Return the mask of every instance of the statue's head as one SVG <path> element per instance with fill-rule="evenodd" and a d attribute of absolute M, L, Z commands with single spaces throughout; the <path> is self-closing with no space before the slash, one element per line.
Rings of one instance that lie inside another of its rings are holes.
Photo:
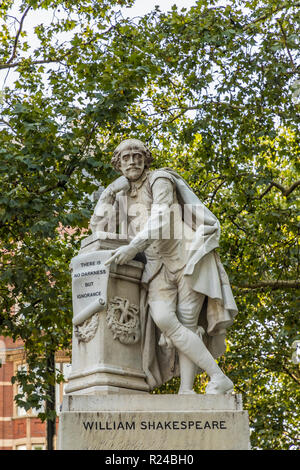
<path fill-rule="evenodd" d="M 116 170 L 121 172 L 129 181 L 135 181 L 139 179 L 145 169 L 149 168 L 150 165 L 153 159 L 151 152 L 147 148 L 143 142 L 137 139 L 128 139 L 121 142 L 115 150 L 111 162 Z"/>

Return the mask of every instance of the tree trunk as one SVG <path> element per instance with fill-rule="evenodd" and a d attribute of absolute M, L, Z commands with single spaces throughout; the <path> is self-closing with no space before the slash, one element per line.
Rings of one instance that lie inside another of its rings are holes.
<path fill-rule="evenodd" d="M 47 450 L 54 450 L 54 437 L 56 433 L 55 400 L 55 355 L 52 351 L 48 354 L 47 361 L 47 368 L 49 375 L 52 379 L 49 384 L 48 393 L 49 397 L 46 401 L 47 425 Z"/>

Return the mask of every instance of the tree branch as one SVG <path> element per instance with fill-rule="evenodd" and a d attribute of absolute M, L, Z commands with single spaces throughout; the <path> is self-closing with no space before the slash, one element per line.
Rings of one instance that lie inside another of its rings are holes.
<path fill-rule="evenodd" d="M 30 62 L 30 65 L 36 65 L 54 63 L 59 62 L 61 59 L 65 57 L 65 54 L 63 57 L 54 59 L 47 59 Z M 0 70 L 3 69 L 18 67 L 24 63 L 22 59 L 21 61 L 10 63 L 0 64 Z"/>
<path fill-rule="evenodd" d="M 260 281 L 252 283 L 247 283 L 236 286 L 243 289 L 251 289 L 251 290 L 264 288 L 279 289 L 288 289 L 290 288 L 295 289 L 300 288 L 300 280 L 267 280 L 262 280 L 264 281 Z"/>
<path fill-rule="evenodd" d="M 273 188 L 271 187 L 275 187 L 280 190 L 285 197 L 288 197 L 300 184 L 300 180 L 294 182 L 291 186 L 287 188 L 280 184 L 276 182 L 272 181 L 266 190 L 260 195 L 258 199 L 260 200 L 261 199 Z"/>
<path fill-rule="evenodd" d="M 77 49 L 77 46 L 75 47 L 76 46 L 72 47 L 63 54 L 60 56 L 54 58 L 48 59 L 42 59 L 35 61 L 30 62 L 30 65 L 39 65 L 44 64 L 55 63 L 60 62 L 73 52 L 73 51 Z M 0 70 L 2 69 L 18 67 L 24 63 L 24 61 L 22 60 L 16 62 L 12 62 L 15 57 L 16 56 L 12 56 L 7 63 L 1 64 L 0 65 Z M 91 44 L 95 41 L 94 37 L 88 41 L 84 43 L 81 44 L 81 47 L 85 47 Z M 101 34 L 101 35 L 105 37 L 110 31 L 116 27 L 116 25 L 113 25 Z"/>
<path fill-rule="evenodd" d="M 252 26 L 252 25 L 261 21 L 263 21 L 273 15 L 274 15 L 280 11 L 294 7 L 294 8 L 299 7 L 300 3 L 299 2 L 294 5 L 286 4 L 282 6 L 279 6 L 272 11 L 263 15 L 259 17 L 247 24 L 243 27 L 243 30 L 246 30 Z"/>
<path fill-rule="evenodd" d="M 224 178 L 221 176 L 216 177 L 212 178 L 207 181 L 202 185 L 201 186 L 200 188 L 201 190 L 211 182 L 215 180 L 222 179 Z"/>
<path fill-rule="evenodd" d="M 24 20 L 29 11 L 31 7 L 32 6 L 28 6 L 23 15 L 20 21 L 19 29 L 18 29 L 14 42 L 12 54 L 10 58 L 7 63 L 8 64 L 10 64 L 15 58 L 17 54 L 17 46 L 18 42 L 22 29 Z"/>
<path fill-rule="evenodd" d="M 281 21 L 277 20 L 278 23 L 280 27 L 283 37 L 284 44 L 288 54 L 291 64 L 293 71 L 295 72 L 297 71 L 294 63 L 293 58 L 287 43 L 287 37 Z"/>
<path fill-rule="evenodd" d="M 282 365 L 281 363 L 283 369 L 295 382 L 299 384 L 300 382 L 298 378 L 292 373 L 290 371 L 285 365 L 283 362 Z M 265 324 L 264 327 L 268 332 L 273 339 L 275 341 L 276 341 L 276 337 L 270 329 Z"/>
<path fill-rule="evenodd" d="M 1 125 L 2 124 L 8 127 L 14 132 L 16 133 L 15 129 L 13 128 L 9 122 L 4 119 L 0 119 L 0 127 Z"/>
<path fill-rule="evenodd" d="M 227 180 L 223 179 L 219 185 L 214 189 L 216 190 L 214 190 L 209 203 L 209 209 L 211 208 L 213 201 L 218 191 L 225 182 Z"/>

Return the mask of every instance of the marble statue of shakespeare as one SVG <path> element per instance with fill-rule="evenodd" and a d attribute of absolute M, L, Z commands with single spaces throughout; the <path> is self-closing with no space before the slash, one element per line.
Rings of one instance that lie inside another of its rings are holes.
<path fill-rule="evenodd" d="M 210 394 L 227 393 L 233 391 L 233 383 L 222 371 L 214 360 L 225 352 L 226 329 L 232 325 L 237 309 L 227 275 L 216 251 L 219 245 L 220 227 L 218 220 L 201 202 L 182 178 L 173 170 L 166 168 L 151 171 L 149 167 L 152 160 L 151 153 L 142 142 L 136 139 L 129 139 L 120 143 L 113 154 L 112 163 L 122 175 L 104 190 L 97 204 L 91 220 L 91 226 L 93 233 L 104 229 L 107 219 L 102 207 L 112 204 L 120 220 L 126 219 L 129 244 L 116 249 L 107 263 L 123 264 L 131 260 L 139 253 L 144 253 L 146 262 L 142 278 L 142 285 L 140 299 L 140 310 L 142 330 L 142 355 L 143 367 L 150 389 L 156 388 L 174 376 L 180 375 L 181 381 L 179 394 L 193 393 L 193 384 L 195 375 L 199 369 L 206 372 L 210 378 L 205 392 Z"/>

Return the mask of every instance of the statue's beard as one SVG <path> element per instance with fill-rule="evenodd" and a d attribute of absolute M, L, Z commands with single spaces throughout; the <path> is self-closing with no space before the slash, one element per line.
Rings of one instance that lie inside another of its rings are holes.
<path fill-rule="evenodd" d="M 142 176 L 144 169 L 142 171 L 141 168 L 134 168 L 134 167 L 132 168 L 127 170 L 125 175 L 129 181 L 136 181 Z"/>

